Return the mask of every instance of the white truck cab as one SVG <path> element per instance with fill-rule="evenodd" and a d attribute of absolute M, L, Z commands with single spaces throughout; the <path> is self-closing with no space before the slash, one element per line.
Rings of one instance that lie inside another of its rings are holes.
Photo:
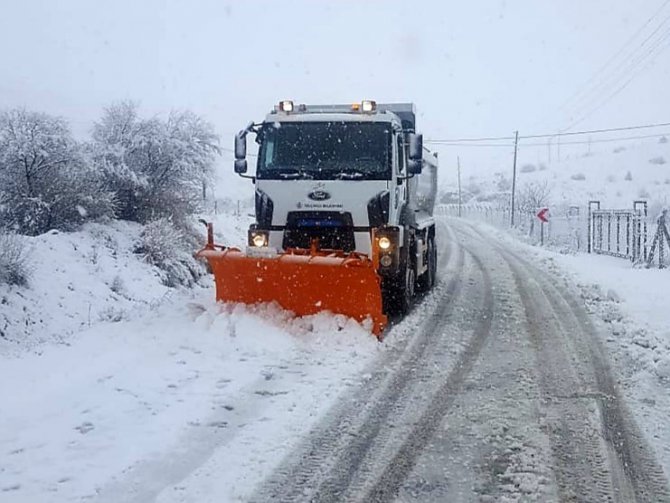
<path fill-rule="evenodd" d="M 415 132 L 415 113 L 413 104 L 376 104 L 373 100 L 351 105 L 296 105 L 290 101 L 283 101 L 270 112 L 262 123 L 251 124 L 235 137 L 235 171 L 255 182 L 255 222 L 249 230 L 249 246 L 278 249 L 309 248 L 315 244 L 322 249 L 334 249 L 365 254 L 372 258 L 376 250 L 379 254 L 378 274 L 381 278 L 385 310 L 389 314 L 406 312 L 412 305 L 416 287 L 426 290 L 434 285 L 436 264 L 435 225 L 432 214 L 436 193 L 437 156 L 422 148 L 422 137 Z M 255 175 L 247 176 L 246 135 L 255 133 L 259 149 Z"/>

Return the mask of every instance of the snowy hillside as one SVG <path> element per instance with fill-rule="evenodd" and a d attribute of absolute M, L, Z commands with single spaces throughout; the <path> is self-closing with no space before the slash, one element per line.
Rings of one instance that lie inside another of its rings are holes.
<path fill-rule="evenodd" d="M 0 352 L 14 352 L 37 347 L 46 342 L 69 344 L 77 333 L 99 325 L 134 319 L 153 310 L 178 294 L 179 289 L 165 286 L 165 271 L 147 262 L 137 250 L 143 226 L 132 222 L 113 221 L 106 224 L 96 223 L 86 224 L 82 230 L 70 233 L 54 231 L 34 237 L 21 237 L 28 245 L 30 277 L 27 286 L 0 284 Z M 217 242 L 241 245 L 245 242 L 249 216 L 222 215 L 213 217 Z M 211 289 L 211 277 L 207 276 L 200 281 L 197 287 Z M 205 234 L 202 227 L 202 239 L 204 244 Z"/>
<path fill-rule="evenodd" d="M 564 146 L 560 161 L 556 158 L 555 145 L 552 161 L 548 161 L 546 152 L 541 150 L 542 156 L 538 156 L 538 148 L 520 146 L 517 175 L 517 187 L 521 190 L 525 184 L 547 182 L 550 193 L 549 203 L 561 206 L 576 205 L 585 206 L 589 200 L 600 200 L 603 207 L 622 208 L 632 207 L 632 201 L 638 199 L 650 201 L 650 211 L 655 213 L 657 209 L 670 203 L 670 144 L 663 136 L 633 142 L 595 143 L 591 149 L 584 145 L 577 147 Z M 496 194 L 509 194 L 511 186 L 512 160 L 501 168 L 492 168 L 486 164 L 465 166 L 462 173 L 464 200 L 489 200 Z M 451 167 L 444 175 L 447 190 L 454 192 L 456 185 L 455 171 Z"/>

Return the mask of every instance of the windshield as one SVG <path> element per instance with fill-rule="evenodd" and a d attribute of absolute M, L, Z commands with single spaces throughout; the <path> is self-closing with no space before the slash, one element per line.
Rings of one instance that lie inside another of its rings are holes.
<path fill-rule="evenodd" d="M 387 123 L 337 122 L 302 122 L 300 123 L 282 123 L 266 124 L 260 133 L 261 143 L 258 163 L 257 178 L 262 179 L 330 179 L 375 180 L 390 179 L 391 169 L 391 126 Z"/>

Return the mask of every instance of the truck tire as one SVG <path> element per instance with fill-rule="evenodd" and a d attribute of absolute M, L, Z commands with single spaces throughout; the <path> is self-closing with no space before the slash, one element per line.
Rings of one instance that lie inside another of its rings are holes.
<path fill-rule="evenodd" d="M 404 284 L 400 285 L 399 298 L 400 303 L 399 308 L 399 314 L 406 315 L 411 309 L 414 303 L 416 280 L 414 268 L 408 265 L 405 269 Z"/>
<path fill-rule="evenodd" d="M 418 278 L 417 284 L 419 292 L 427 292 L 434 286 L 436 277 L 437 256 L 434 238 L 430 238 L 428 242 L 427 259 L 428 262 L 426 271 Z"/>
<path fill-rule="evenodd" d="M 402 271 L 395 277 L 386 279 L 383 283 L 382 288 L 382 294 L 385 314 L 389 316 L 405 316 L 411 309 L 414 302 L 416 278 L 413 267 L 404 267 Z"/>

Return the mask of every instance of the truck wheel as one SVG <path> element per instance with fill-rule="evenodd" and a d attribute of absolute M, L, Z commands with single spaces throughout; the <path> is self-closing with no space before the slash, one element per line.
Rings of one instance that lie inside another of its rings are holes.
<path fill-rule="evenodd" d="M 382 286 L 382 292 L 384 307 L 384 312 L 389 316 L 404 316 L 409 312 L 414 302 L 415 290 L 415 274 L 413 268 L 407 267 L 404 274 L 401 273 L 394 278 L 385 280 Z"/>
<path fill-rule="evenodd" d="M 437 260 L 435 244 L 434 243 L 434 239 L 430 238 L 428 242 L 427 259 L 428 262 L 427 269 L 418 279 L 418 290 L 421 292 L 425 292 L 431 289 L 435 285 L 436 265 Z"/>
<path fill-rule="evenodd" d="M 430 280 L 429 287 L 430 288 L 434 287 L 437 277 L 437 250 L 434 238 L 430 242 L 431 247 L 429 268 L 431 271 L 431 276 Z"/>
<path fill-rule="evenodd" d="M 416 280 L 414 270 L 412 267 L 408 266 L 405 271 L 404 284 L 399 284 L 398 300 L 399 298 L 399 313 L 404 316 L 411 310 L 414 302 Z"/>

